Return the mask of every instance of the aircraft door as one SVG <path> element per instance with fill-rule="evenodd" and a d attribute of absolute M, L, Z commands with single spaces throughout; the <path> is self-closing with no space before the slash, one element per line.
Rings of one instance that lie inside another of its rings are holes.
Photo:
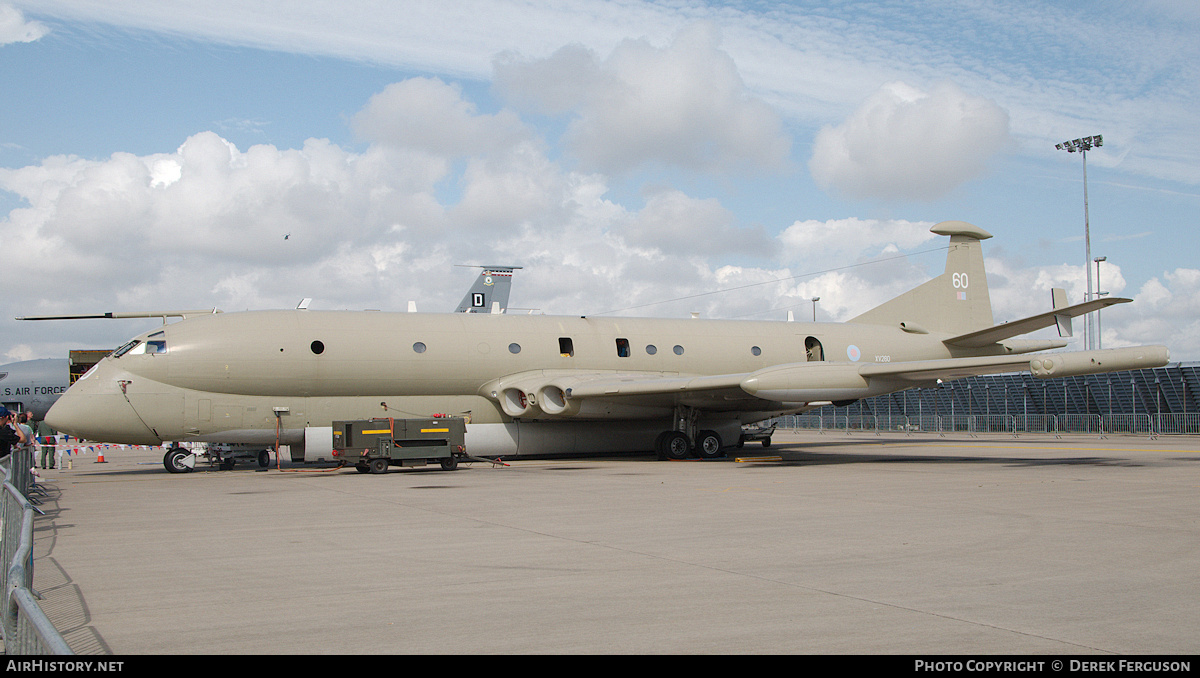
<path fill-rule="evenodd" d="M 199 435 L 203 429 L 206 433 L 211 427 L 212 415 L 212 401 L 208 398 L 198 398 L 190 391 L 184 398 L 184 430 L 187 435 Z"/>
<path fill-rule="evenodd" d="M 810 336 L 805 339 L 805 344 L 807 357 L 807 361 L 824 361 L 823 346 L 818 338 Z"/>

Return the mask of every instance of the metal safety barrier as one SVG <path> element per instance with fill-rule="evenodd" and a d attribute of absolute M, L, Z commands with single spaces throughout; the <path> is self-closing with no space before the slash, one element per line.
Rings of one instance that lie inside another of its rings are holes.
<path fill-rule="evenodd" d="M 1190 435 L 1200 434 L 1200 414 L 1157 414 L 1156 417 L 1155 428 L 1161 435 Z"/>
<path fill-rule="evenodd" d="M 954 432 L 975 435 L 983 433 L 1006 433 L 1017 437 L 1020 433 L 1073 434 L 1092 434 L 1105 437 L 1109 434 L 1129 434 L 1156 437 L 1160 435 L 1200 435 L 1200 414 L 1135 414 L 983 415 L 862 415 L 813 412 L 804 414 L 777 417 L 771 420 L 778 428 L 800 430 L 817 430 L 821 432 L 902 432 L 909 434 L 916 432 L 945 434 Z"/>
<path fill-rule="evenodd" d="M 42 610 L 37 601 L 38 596 L 33 589 L 33 531 L 36 509 L 28 498 L 33 485 L 31 471 L 33 464 L 33 452 L 29 448 L 13 451 L 8 460 L 0 461 L 0 472 L 3 476 L 3 489 L 0 493 L 0 559 L 6 566 L 6 584 L 2 625 L 4 654 L 11 655 L 43 654 L 72 655 L 72 650 Z"/>

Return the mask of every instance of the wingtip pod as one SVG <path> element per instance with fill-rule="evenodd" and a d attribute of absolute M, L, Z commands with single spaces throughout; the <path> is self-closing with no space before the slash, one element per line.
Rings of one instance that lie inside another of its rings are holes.
<path fill-rule="evenodd" d="M 1030 361 L 1030 372 L 1040 379 L 1136 369 L 1159 367 L 1166 365 L 1170 358 L 1169 351 L 1165 346 L 1146 346 L 1055 354 L 1036 357 Z"/>

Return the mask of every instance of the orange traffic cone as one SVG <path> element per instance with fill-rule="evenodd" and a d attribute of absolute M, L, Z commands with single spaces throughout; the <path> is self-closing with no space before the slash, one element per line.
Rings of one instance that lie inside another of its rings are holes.
<path fill-rule="evenodd" d="M 107 463 L 104 458 L 102 447 L 97 453 L 97 458 L 94 463 Z"/>

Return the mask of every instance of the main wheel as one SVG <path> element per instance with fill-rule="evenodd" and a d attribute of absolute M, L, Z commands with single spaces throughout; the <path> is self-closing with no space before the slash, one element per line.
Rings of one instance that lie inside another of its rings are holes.
<path fill-rule="evenodd" d="M 185 465 L 183 460 L 192 453 L 183 448 L 173 447 L 166 452 L 163 461 L 166 470 L 171 473 L 189 473 L 192 469 Z"/>
<path fill-rule="evenodd" d="M 654 445 L 654 451 L 658 460 L 663 461 L 667 459 L 664 449 L 664 441 L 667 435 L 671 433 L 670 431 L 662 431 L 656 438 Z"/>
<path fill-rule="evenodd" d="M 699 457 L 703 459 L 714 459 L 722 456 L 722 440 L 717 432 L 709 430 L 699 431 L 696 449 Z"/>
<path fill-rule="evenodd" d="M 678 431 L 670 431 L 659 438 L 660 444 L 660 455 L 671 460 L 680 460 L 685 459 L 689 456 L 691 449 L 691 443 L 687 435 Z"/>

